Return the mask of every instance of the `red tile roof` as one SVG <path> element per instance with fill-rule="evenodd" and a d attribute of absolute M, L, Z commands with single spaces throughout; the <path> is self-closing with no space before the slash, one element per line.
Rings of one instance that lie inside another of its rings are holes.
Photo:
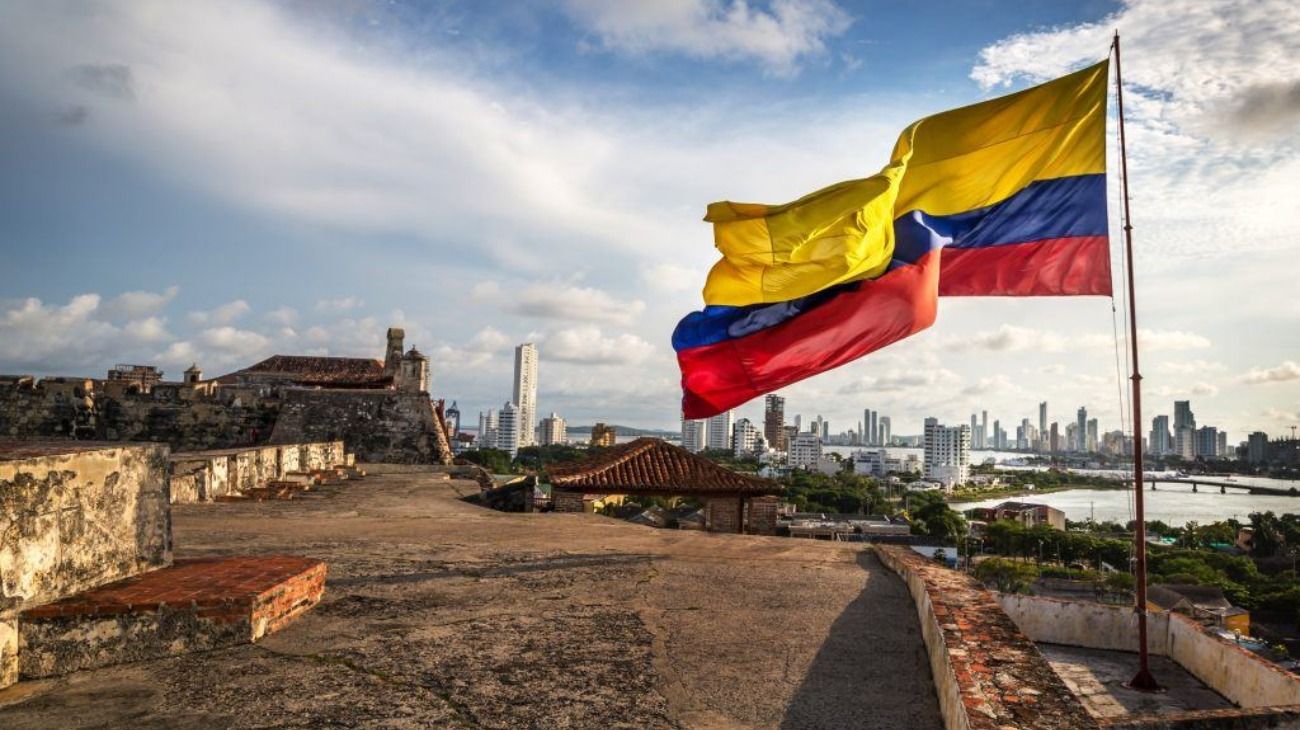
<path fill-rule="evenodd" d="M 391 376 L 384 373 L 384 364 L 379 360 L 364 358 L 275 355 L 256 364 L 216 379 L 223 384 L 234 384 L 239 382 L 241 376 L 266 375 L 300 384 L 328 387 L 387 387 L 392 381 Z"/>
<path fill-rule="evenodd" d="M 711 494 L 779 495 L 784 488 L 776 482 L 738 473 L 662 440 L 653 438 L 640 438 L 631 442 L 610 448 L 584 461 L 550 467 L 549 480 L 554 490 L 573 492 L 612 493 L 669 493 L 678 495 Z"/>

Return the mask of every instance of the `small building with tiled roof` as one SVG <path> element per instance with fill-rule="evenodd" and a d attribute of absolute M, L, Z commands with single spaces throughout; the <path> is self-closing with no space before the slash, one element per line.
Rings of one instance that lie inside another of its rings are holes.
<path fill-rule="evenodd" d="M 635 495 L 696 498 L 703 503 L 707 530 L 723 532 L 748 532 L 754 534 L 775 534 L 776 511 L 783 486 L 773 481 L 736 472 L 660 439 L 646 437 L 609 448 L 583 461 L 551 467 L 549 476 L 556 512 L 584 512 L 584 505 L 606 495 Z"/>

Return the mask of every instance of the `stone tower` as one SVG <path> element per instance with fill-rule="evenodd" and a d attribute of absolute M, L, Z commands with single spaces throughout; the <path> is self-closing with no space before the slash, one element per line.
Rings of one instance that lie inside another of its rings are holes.
<path fill-rule="evenodd" d="M 399 370 L 395 378 L 395 385 L 397 390 L 407 392 L 426 392 L 428 388 L 428 358 L 413 347 L 406 354 L 402 356 L 399 365 Z"/>
<path fill-rule="evenodd" d="M 384 363 L 384 371 L 385 375 L 397 377 L 400 363 L 403 357 L 404 341 L 405 334 L 403 328 L 388 328 L 387 333 L 387 344 Z"/>
<path fill-rule="evenodd" d="M 196 384 L 202 381 L 202 371 L 195 362 L 189 368 L 184 371 L 184 383 L 189 384 Z"/>

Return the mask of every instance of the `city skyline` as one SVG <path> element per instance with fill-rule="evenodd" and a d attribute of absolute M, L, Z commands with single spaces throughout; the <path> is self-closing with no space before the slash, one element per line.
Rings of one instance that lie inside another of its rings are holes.
<path fill-rule="evenodd" d="M 710 200 L 785 200 L 827 183 L 872 173 L 901 125 L 926 114 L 1006 93 L 1103 57 L 1111 29 L 1123 26 L 1132 56 L 1131 181 L 1147 399 L 1198 399 L 1229 434 L 1284 433 L 1300 420 L 1300 301 L 1268 293 L 1289 291 L 1300 164 L 1292 108 L 1267 93 L 1300 79 L 1300 67 L 1285 40 L 1300 27 L 1295 5 L 1163 3 L 1160 8 L 1215 32 L 1162 33 L 1153 1 L 1032 4 L 1009 16 L 955 3 L 922 19 L 835 2 L 792 0 L 792 7 L 817 6 L 819 22 L 806 27 L 758 2 L 745 21 L 706 3 L 667 4 L 641 14 L 566 2 L 505 11 L 486 3 L 446 12 L 402 6 L 308 6 L 240 0 L 225 5 L 128 3 L 87 13 L 63 4 L 10 4 L 0 11 L 0 129 L 12 152 L 0 174 L 0 237 L 14 275 L 0 289 L 0 373 L 95 375 L 118 363 L 154 363 L 175 379 L 192 363 L 221 375 L 280 352 L 368 357 L 383 349 L 382 327 L 399 325 L 430 359 L 432 391 L 470 412 L 501 407 L 515 343 L 533 341 L 548 367 L 537 399 L 578 425 L 602 421 L 675 430 L 679 379 L 667 337 L 680 314 L 699 307 L 699 283 L 717 255 L 700 216 Z M 1119 421 L 1110 299 L 946 301 L 934 328 L 851 365 L 784 390 L 791 402 L 815 404 L 832 424 L 857 423 L 863 403 L 894 416 L 896 429 L 936 413 L 953 424 L 982 409 L 1010 424 L 1043 394 L 1055 402 L 1085 403 L 1101 424 Z M 321 157 L 282 140 L 300 138 L 306 118 L 310 136 L 339 153 Z M 736 414 L 760 424 L 763 403 L 750 402 Z M 208 113 L 193 115 L 195 89 L 205 90 Z M 696 37 L 680 30 L 701 23 L 717 32 Z M 1187 67 L 1187 42 L 1206 63 Z M 183 43 L 192 61 L 178 64 L 175 44 Z"/>

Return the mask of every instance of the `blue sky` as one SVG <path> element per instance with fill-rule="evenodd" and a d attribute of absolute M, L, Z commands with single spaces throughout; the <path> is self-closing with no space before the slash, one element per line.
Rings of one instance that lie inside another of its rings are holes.
<path fill-rule="evenodd" d="M 1277 434 L 1300 418 L 1300 306 L 1284 297 L 1293 277 L 1300 73 L 1300 11 L 1288 2 L 857 3 L 810 0 L 739 3 L 733 0 L 377 3 L 236 0 L 222 3 L 10 3 L 0 10 L 0 372 L 96 374 L 115 362 L 155 362 L 174 375 L 194 360 L 214 375 L 277 352 L 378 356 L 385 326 L 399 323 L 433 360 L 434 395 L 457 400 L 469 415 L 507 399 L 512 345 L 536 339 L 542 354 L 540 408 L 586 424 L 596 419 L 670 428 L 677 420 L 676 370 L 667 338 L 677 318 L 699 305 L 699 286 L 715 255 L 701 214 L 717 198 L 781 203 L 837 180 L 875 173 L 902 127 L 918 116 L 1019 88 L 1102 57 L 1110 28 L 1121 27 L 1127 40 L 1142 324 L 1150 339 L 1147 380 L 1154 416 L 1189 396 L 1201 421 L 1226 427 L 1235 440 L 1257 427 Z M 1108 299 L 946 301 L 934 329 L 862 361 L 788 389 L 791 411 L 828 416 L 836 430 L 852 426 L 865 406 L 892 413 L 899 433 L 913 432 L 927 414 L 957 422 L 977 407 L 1014 424 L 1047 398 L 1063 421 L 1085 404 L 1111 429 L 1120 425 Z"/>

